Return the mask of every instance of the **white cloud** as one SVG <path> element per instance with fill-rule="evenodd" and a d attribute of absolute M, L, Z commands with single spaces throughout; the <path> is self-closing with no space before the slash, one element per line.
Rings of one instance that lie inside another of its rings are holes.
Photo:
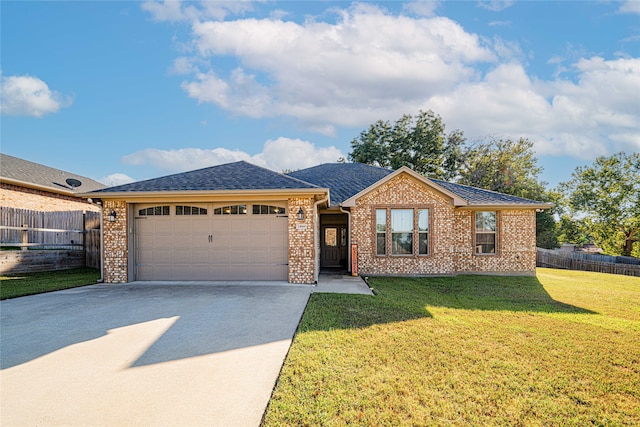
<path fill-rule="evenodd" d="M 224 20 L 227 16 L 236 14 L 240 15 L 253 10 L 253 5 L 251 0 L 216 1 L 209 1 L 205 0 L 197 2 L 189 2 L 178 0 L 152 0 L 142 2 L 142 9 L 150 13 L 153 20 L 160 22 L 168 21 L 166 22 L 190 21 L 206 19 Z"/>
<path fill-rule="evenodd" d="M 1 110 L 2 114 L 10 115 L 40 117 L 44 115 L 56 112 L 61 108 L 70 106 L 72 102 L 71 98 L 62 95 L 56 91 L 52 91 L 44 81 L 36 77 L 26 75 L 22 76 L 10 76 L 6 77 L 2 76 L 1 85 Z"/>
<path fill-rule="evenodd" d="M 512 0 L 494 0 L 486 1 L 482 0 L 478 2 L 478 6 L 485 9 L 492 11 L 497 12 L 501 11 L 510 7 L 514 4 Z"/>
<path fill-rule="evenodd" d="M 625 56 L 612 60 L 590 56 L 584 47 L 567 44 L 564 52 L 549 59 L 548 63 L 557 67 L 555 76 L 541 81 L 526 70 L 530 58 L 515 41 L 469 33 L 456 21 L 434 15 L 437 4 L 406 4 L 403 14 L 397 15 L 371 3 L 356 3 L 346 8 L 331 8 L 320 17 L 309 17 L 303 22 L 284 21 L 279 13 L 263 19 L 244 18 L 224 21 L 206 18 L 202 8 L 191 22 L 192 34 L 189 42 L 194 56 L 181 56 L 174 62 L 174 71 L 186 75 L 181 88 L 199 103 L 210 103 L 233 114 L 257 118 L 285 117 L 296 119 L 295 124 L 318 133 L 335 136 L 339 127 L 364 128 L 378 119 L 395 120 L 403 114 L 431 109 L 442 116 L 449 129 L 461 129 L 471 139 L 488 135 L 531 138 L 539 154 L 560 154 L 588 158 L 622 149 L 638 151 L 640 142 L 638 58 Z M 483 2 L 481 6 L 496 11 L 511 6 L 512 2 Z M 266 162 L 266 158 L 242 153 L 245 158 Z M 232 59 L 234 68 L 222 68 L 228 58 Z M 187 8 L 184 4 L 180 9 L 184 20 Z"/>
<path fill-rule="evenodd" d="M 435 11 L 441 6 L 441 2 L 432 0 L 433 1 L 415 1 L 403 4 L 403 9 L 421 16 L 429 17 L 435 15 Z"/>
<path fill-rule="evenodd" d="M 440 17 L 414 19 L 406 16 L 394 16 L 373 5 L 357 4 L 345 10 L 338 10 L 338 23 L 332 24 L 310 19 L 301 24 L 269 19 L 246 19 L 223 22 L 211 21 L 193 23 L 193 42 L 202 58 L 231 55 L 237 57 L 241 65 L 226 75 L 214 70 L 196 73 L 192 79 L 183 82 L 182 86 L 189 96 L 201 102 L 209 102 L 234 113 L 255 117 L 291 116 L 299 119 L 308 128 L 325 129 L 325 133 L 332 134 L 335 126 L 359 126 L 382 117 L 396 116 L 414 108 L 423 100 L 439 92 L 450 90 L 461 80 L 472 78 L 475 74 L 472 64 L 495 61 L 497 57 L 473 34 L 468 34 L 457 22 Z"/>
<path fill-rule="evenodd" d="M 621 13 L 636 14 L 640 15 L 640 1 L 636 0 L 625 0 L 621 5 L 619 9 L 620 14 Z"/>
<path fill-rule="evenodd" d="M 165 21 L 173 22 L 188 19 L 182 9 L 183 4 L 182 1 L 174 0 L 166 0 L 164 1 L 146 1 L 142 3 L 142 9 L 150 13 L 153 19 L 160 22 Z"/>
<path fill-rule="evenodd" d="M 115 173 L 98 179 L 99 182 L 108 186 L 114 186 L 131 183 L 136 180 L 127 175 L 122 173 Z"/>
<path fill-rule="evenodd" d="M 640 59 L 621 59 L 609 61 L 597 57 L 578 61 L 572 68 L 578 73 L 577 84 L 567 80 L 546 82 L 531 79 L 519 63 L 503 64 L 487 74 L 483 81 L 461 85 L 456 91 L 432 98 L 427 104 L 441 114 L 449 127 L 463 129 L 467 135 L 485 135 L 489 133 L 514 137 L 527 137 L 534 141 L 537 154 L 567 155 L 586 159 L 620 150 L 640 151 Z"/>
<path fill-rule="evenodd" d="M 338 158 L 346 156 L 336 147 L 318 147 L 307 141 L 281 137 L 274 140 L 266 141 L 261 153 L 251 155 L 243 151 L 223 148 L 206 149 L 194 148 L 187 148 L 172 150 L 163 150 L 151 148 L 139 151 L 123 157 L 122 161 L 126 164 L 133 165 L 151 165 L 164 171 L 173 172 L 179 172 L 196 169 L 243 160 L 276 171 L 301 169 L 324 163 L 336 162 Z"/>

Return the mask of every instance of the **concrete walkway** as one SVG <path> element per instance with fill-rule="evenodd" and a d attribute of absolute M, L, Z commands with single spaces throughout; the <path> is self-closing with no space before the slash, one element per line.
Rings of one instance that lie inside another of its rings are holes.
<path fill-rule="evenodd" d="M 313 293 L 339 293 L 352 294 L 373 295 L 371 290 L 361 277 L 353 277 L 348 275 L 333 273 L 321 273 L 319 276 L 317 286 L 314 286 Z"/>
<path fill-rule="evenodd" d="M 0 302 L 1 351 L 0 392 L 0 426 L 258 426 L 311 291 L 312 286 L 274 285 L 265 283 L 243 286 L 210 286 L 194 284 L 161 284 L 95 285 Z"/>

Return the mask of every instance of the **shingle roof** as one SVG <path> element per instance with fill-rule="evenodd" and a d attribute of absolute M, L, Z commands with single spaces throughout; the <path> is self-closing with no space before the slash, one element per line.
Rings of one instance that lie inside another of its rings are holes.
<path fill-rule="evenodd" d="M 451 192 L 456 194 L 467 201 L 471 205 L 520 205 L 543 204 L 543 203 L 529 199 L 519 197 L 484 189 L 449 182 L 436 179 L 429 179 L 433 182 Z"/>
<path fill-rule="evenodd" d="M 242 161 L 205 168 L 122 185 L 103 189 L 94 193 L 129 192 L 188 191 L 252 190 L 301 189 L 319 188 L 316 185 Z"/>
<path fill-rule="evenodd" d="M 313 167 L 289 173 L 288 175 L 316 185 L 330 189 L 331 206 L 337 206 L 349 198 L 377 182 L 394 171 L 360 163 L 332 163 L 330 164 L 323 164 Z"/>
<path fill-rule="evenodd" d="M 68 172 L 39 164 L 5 154 L 0 154 L 0 178 L 5 180 L 28 184 L 40 188 L 46 189 L 53 192 L 65 194 L 77 194 L 101 189 L 106 186 L 90 178 Z M 66 181 L 69 179 L 80 181 L 80 185 L 74 188 Z"/>
<path fill-rule="evenodd" d="M 325 164 L 289 173 L 289 175 L 320 186 L 329 188 L 331 196 L 331 205 L 336 206 L 394 172 L 388 169 L 357 163 L 347 163 Z M 465 200 L 470 205 L 489 205 L 493 206 L 506 205 L 532 205 L 541 204 L 540 202 L 496 192 L 430 178 L 430 181 Z"/>

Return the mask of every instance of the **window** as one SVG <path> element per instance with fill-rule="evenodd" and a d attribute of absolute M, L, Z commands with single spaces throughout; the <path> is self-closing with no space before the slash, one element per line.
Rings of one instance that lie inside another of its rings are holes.
<path fill-rule="evenodd" d="M 180 216 L 181 215 L 207 215 L 207 209 L 193 206 L 176 206 L 175 209 L 175 214 Z"/>
<path fill-rule="evenodd" d="M 166 216 L 170 215 L 170 212 L 169 205 L 165 205 L 167 206 L 158 206 L 140 209 L 138 212 L 138 215 L 143 216 Z"/>
<path fill-rule="evenodd" d="M 429 252 L 428 236 L 429 226 L 429 211 L 426 209 L 418 209 L 418 253 L 421 255 L 427 255 Z"/>
<path fill-rule="evenodd" d="M 386 255 L 386 230 L 387 226 L 386 209 L 376 209 L 376 255 Z"/>
<path fill-rule="evenodd" d="M 413 254 L 413 209 L 391 209 L 391 228 L 392 250 L 392 254 L 397 255 L 404 255 Z"/>
<path fill-rule="evenodd" d="M 475 212 L 475 254 L 496 254 L 496 212 Z"/>
<path fill-rule="evenodd" d="M 385 209 L 376 209 L 375 212 L 376 255 L 429 255 L 429 209 L 423 208 L 418 209 L 414 208 L 403 208 L 399 209 L 391 208 Z M 386 232 L 390 229 L 390 233 Z"/>
<path fill-rule="evenodd" d="M 336 247 L 338 246 L 337 233 L 337 227 L 328 227 L 324 229 L 325 233 L 324 240 L 326 246 Z"/>
<path fill-rule="evenodd" d="M 214 215 L 246 215 L 247 213 L 246 204 L 242 204 L 238 205 L 234 205 L 217 208 L 214 209 Z"/>
<path fill-rule="evenodd" d="M 254 204 L 251 212 L 255 215 L 281 215 L 285 214 L 285 208 L 269 205 L 258 205 Z"/>

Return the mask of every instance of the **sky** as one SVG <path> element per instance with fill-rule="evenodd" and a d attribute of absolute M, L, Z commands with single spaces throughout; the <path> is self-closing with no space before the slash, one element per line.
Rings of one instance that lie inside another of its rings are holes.
<path fill-rule="evenodd" d="M 640 151 L 640 1 L 445 1 L 423 2 L 246 1 L 1 1 L 0 6 L 1 152 L 114 185 L 241 160 L 279 171 L 300 169 L 349 157 L 351 141 L 378 119 L 393 122 L 403 115 L 430 110 L 441 116 L 447 131 L 462 130 L 470 145 L 495 138 L 532 140 L 544 180 L 552 187 L 570 179 L 575 167 L 592 163 L 598 156 Z"/>

